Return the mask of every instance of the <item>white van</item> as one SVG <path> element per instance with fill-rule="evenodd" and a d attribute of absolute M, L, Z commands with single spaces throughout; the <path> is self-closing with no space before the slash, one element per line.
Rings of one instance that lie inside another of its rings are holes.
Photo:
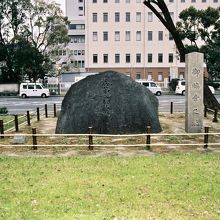
<path fill-rule="evenodd" d="M 162 93 L 161 87 L 156 84 L 155 82 L 146 80 L 137 80 L 135 81 L 143 85 L 149 89 L 152 93 L 158 96 L 160 96 Z"/>
<path fill-rule="evenodd" d="M 176 87 L 175 93 L 178 94 L 185 95 L 185 87 L 186 83 L 185 80 L 179 80 Z M 210 91 L 211 89 L 212 94 L 215 94 L 215 90 L 214 87 L 210 86 L 209 87 Z"/>
<path fill-rule="evenodd" d="M 50 95 L 49 90 L 50 89 L 44 88 L 44 86 L 40 83 L 22 83 L 20 84 L 19 97 L 20 95 L 23 99 L 24 98 L 32 96 L 45 98 L 49 96 Z"/>

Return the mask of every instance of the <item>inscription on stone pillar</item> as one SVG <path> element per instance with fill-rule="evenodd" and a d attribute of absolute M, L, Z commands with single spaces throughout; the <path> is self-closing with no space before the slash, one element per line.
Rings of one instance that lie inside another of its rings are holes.
<path fill-rule="evenodd" d="M 203 132 L 202 131 L 203 127 L 203 109 L 204 111 L 203 104 L 203 70 L 204 58 L 202 53 L 194 52 L 186 55 L 186 72 L 185 74 L 186 78 L 186 82 L 185 113 L 185 131 L 191 133 Z"/>

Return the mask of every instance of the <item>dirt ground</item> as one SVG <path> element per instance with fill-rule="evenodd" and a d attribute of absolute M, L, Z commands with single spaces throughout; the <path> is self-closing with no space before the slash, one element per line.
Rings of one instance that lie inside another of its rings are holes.
<path fill-rule="evenodd" d="M 203 149 L 204 136 L 177 136 L 173 134 L 185 134 L 185 117 L 183 113 L 176 113 L 172 114 L 166 113 L 162 113 L 159 115 L 161 126 L 163 130 L 160 134 L 172 134 L 168 136 L 151 136 L 151 142 L 153 145 L 150 150 L 146 150 L 146 136 L 138 137 L 94 137 L 93 143 L 96 145 L 103 145 L 97 147 L 95 146 L 93 150 L 88 150 L 88 137 L 83 136 L 79 137 L 56 137 L 54 136 L 57 118 L 41 118 L 40 122 L 34 121 L 31 126 L 25 126 L 21 128 L 18 135 L 27 134 L 31 134 L 31 128 L 36 127 L 38 134 L 51 134 L 51 136 L 43 137 L 37 137 L 38 149 L 33 151 L 32 142 L 32 137 L 26 137 L 24 144 L 12 146 L 13 141 L 12 137 L 8 138 L 0 139 L 0 155 L 15 156 L 54 156 L 52 155 L 61 156 L 88 155 L 97 156 L 106 155 L 104 156 L 113 155 L 125 156 L 136 155 L 144 155 L 148 156 L 157 154 L 158 153 L 181 152 L 190 152 L 195 151 L 220 153 L 220 145 L 209 146 L 207 151 Z M 209 135 L 209 143 L 220 143 L 220 122 L 216 123 L 212 122 L 213 115 L 207 115 L 209 116 L 204 121 L 204 127 L 206 126 L 210 127 L 209 130 L 210 133 L 219 133 L 219 135 Z M 121 145 L 127 145 L 127 143 L 134 146 L 118 146 Z M 118 145 L 116 146 L 106 146 L 104 145 Z M 187 146 L 183 146 L 182 144 L 188 144 Z M 192 144 L 202 144 L 195 146 Z M 49 146 L 39 146 L 41 145 L 51 145 Z M 137 146 L 141 144 L 144 146 Z M 74 145 L 76 146 L 69 146 Z"/>

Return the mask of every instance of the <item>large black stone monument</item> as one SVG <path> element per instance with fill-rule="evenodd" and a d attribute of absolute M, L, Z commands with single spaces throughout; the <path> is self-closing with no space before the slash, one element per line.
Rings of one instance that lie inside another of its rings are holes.
<path fill-rule="evenodd" d="M 158 117 L 158 101 L 154 94 L 153 94 L 146 88 L 125 75 L 111 71 L 107 71 L 96 75 L 89 76 L 82 80 L 72 85 L 65 96 L 62 105 L 60 114 L 57 122 L 56 133 L 61 133 L 65 134 L 74 133 L 87 133 L 90 126 L 93 127 L 93 132 L 96 133 L 117 134 L 138 133 L 145 133 L 147 125 L 151 125 L 151 131 L 155 133 L 160 132 L 161 129 Z"/>

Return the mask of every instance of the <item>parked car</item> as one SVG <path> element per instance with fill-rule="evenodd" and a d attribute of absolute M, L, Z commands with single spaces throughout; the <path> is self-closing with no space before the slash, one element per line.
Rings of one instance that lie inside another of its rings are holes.
<path fill-rule="evenodd" d="M 162 93 L 161 87 L 156 84 L 156 83 L 152 81 L 142 80 L 137 80 L 135 81 L 143 85 L 149 89 L 152 93 L 158 96 L 160 96 Z"/>
<path fill-rule="evenodd" d="M 21 83 L 20 85 L 19 96 L 23 97 L 21 98 L 32 97 L 40 97 L 45 98 L 49 96 L 50 96 L 49 89 L 45 88 L 44 87 L 41 83 Z"/>
<path fill-rule="evenodd" d="M 186 84 L 185 80 L 179 80 L 176 87 L 175 93 L 178 94 L 185 95 L 185 84 Z M 210 86 L 209 87 L 213 95 L 215 92 L 215 91 L 214 87 Z"/>

